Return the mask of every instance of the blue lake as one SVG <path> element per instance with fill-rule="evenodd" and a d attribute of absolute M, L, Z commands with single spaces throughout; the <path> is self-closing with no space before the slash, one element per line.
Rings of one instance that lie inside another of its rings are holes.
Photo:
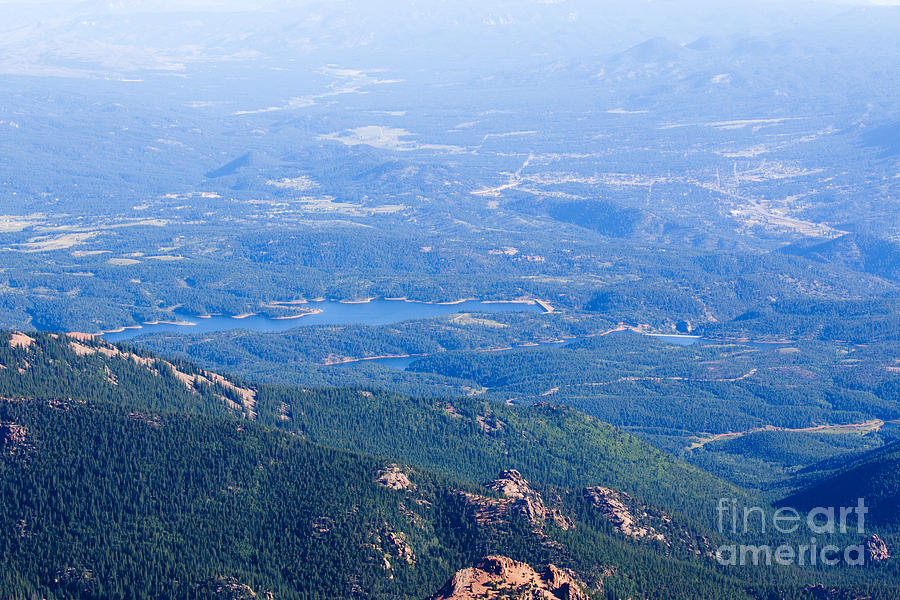
<path fill-rule="evenodd" d="M 651 337 L 653 337 L 661 341 L 672 344 L 682 346 L 690 346 L 702 341 L 701 336 L 696 336 L 676 334 L 671 335 L 663 334 L 645 334 Z"/>
<path fill-rule="evenodd" d="M 534 313 L 546 312 L 537 304 L 469 301 L 453 304 L 435 304 L 381 299 L 363 303 L 347 303 L 332 301 L 310 302 L 302 306 L 322 311 L 294 319 L 277 319 L 256 315 L 240 319 L 228 316 L 214 316 L 205 319 L 175 311 L 176 320 L 185 324 L 159 323 L 112 333 L 103 334 L 103 338 L 111 342 L 117 342 L 152 333 L 170 332 L 190 334 L 242 329 L 265 332 L 283 331 L 305 326 L 358 324 L 373 325 L 383 325 L 397 323 L 402 321 L 468 312 L 481 313 L 529 312 Z"/>

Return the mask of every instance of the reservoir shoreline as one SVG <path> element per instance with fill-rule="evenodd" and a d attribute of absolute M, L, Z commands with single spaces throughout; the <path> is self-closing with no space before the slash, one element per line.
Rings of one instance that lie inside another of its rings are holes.
<path fill-rule="evenodd" d="M 175 312 L 176 320 L 169 319 L 144 322 L 140 325 L 129 325 L 93 334 L 110 342 L 120 342 L 145 334 L 169 332 L 186 333 L 207 333 L 243 329 L 258 331 L 283 331 L 299 327 L 318 325 L 347 325 L 351 324 L 382 325 L 417 319 L 448 315 L 464 312 L 486 313 L 525 312 L 546 314 L 553 312 L 548 303 L 530 298 L 515 300 L 477 300 L 465 298 L 446 302 L 421 301 L 404 298 L 369 298 L 357 300 L 331 300 L 319 298 L 310 300 L 297 300 L 269 302 L 267 307 L 286 307 L 310 305 L 310 311 L 295 315 L 269 316 L 254 312 L 247 312 L 236 315 L 197 315 Z"/>

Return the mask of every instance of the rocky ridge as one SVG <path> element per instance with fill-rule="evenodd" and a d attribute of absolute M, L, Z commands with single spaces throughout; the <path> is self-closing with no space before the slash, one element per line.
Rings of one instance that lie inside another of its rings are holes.
<path fill-rule="evenodd" d="M 570 571 L 561 569 L 551 564 L 541 572 L 535 571 L 530 565 L 501 556 L 489 556 L 480 560 L 472 567 L 460 570 L 452 578 L 431 600 L 486 600 L 502 598 L 515 598 L 519 600 L 588 600 L 583 586 Z"/>
<path fill-rule="evenodd" d="M 710 558 L 714 558 L 713 545 L 708 537 L 700 535 L 677 524 L 669 515 L 644 505 L 627 493 L 600 486 L 596 486 L 583 489 L 583 498 L 605 520 L 618 532 L 636 542 L 662 544 L 668 552 L 677 551 Z"/>
<path fill-rule="evenodd" d="M 647 539 L 666 542 L 666 537 L 649 525 L 644 525 L 640 522 L 646 519 L 646 514 L 635 515 L 626 503 L 630 498 L 626 494 L 601 486 L 585 488 L 584 495 L 595 508 L 599 510 L 603 517 L 611 523 L 616 530 L 627 536 L 638 540 Z"/>
<path fill-rule="evenodd" d="M 500 473 L 497 478 L 487 483 L 486 487 L 498 493 L 502 498 L 497 498 L 470 493 L 460 492 L 467 503 L 472 509 L 474 518 L 479 525 L 494 525 L 506 521 L 512 516 L 523 518 L 531 525 L 535 533 L 543 535 L 544 526 L 549 522 L 564 530 L 574 528 L 574 523 L 557 509 L 549 507 L 540 493 L 533 489 L 530 483 L 517 470 L 505 470 Z"/>

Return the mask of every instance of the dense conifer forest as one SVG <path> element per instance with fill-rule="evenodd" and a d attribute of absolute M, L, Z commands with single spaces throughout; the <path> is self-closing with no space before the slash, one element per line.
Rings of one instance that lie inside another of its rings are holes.
<path fill-rule="evenodd" d="M 535 565 L 552 563 L 571 568 L 598 598 L 816 598 L 813 586 L 823 582 L 851 594 L 864 589 L 874 598 L 890 598 L 897 591 L 877 574 L 894 564 L 822 572 L 777 567 L 751 571 L 720 567 L 709 553 L 729 538 L 714 529 L 715 498 L 728 496 L 749 504 L 765 501 L 652 448 L 649 444 L 569 408 L 545 403 L 528 408 L 462 398 L 430 400 L 362 389 L 301 389 L 252 385 L 187 364 L 81 338 L 0 333 L 0 450 L 3 595 L 11 598 L 215 597 L 225 589 L 292 598 L 425 598 L 455 571 L 482 556 L 500 552 Z M 626 495 L 628 507 L 663 541 L 638 539 L 597 510 L 581 490 L 599 485 Z M 484 485 L 512 468 L 526 475 L 532 487 L 532 512 L 519 512 L 516 503 Z M 891 513 L 881 513 L 884 535 L 890 534 Z"/>

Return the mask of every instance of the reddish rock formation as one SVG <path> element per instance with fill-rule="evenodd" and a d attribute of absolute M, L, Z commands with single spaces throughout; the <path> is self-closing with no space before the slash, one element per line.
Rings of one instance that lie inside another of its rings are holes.
<path fill-rule="evenodd" d="M 491 556 L 482 559 L 473 567 L 459 571 L 453 577 L 431 600 L 488 600 L 496 598 L 515 598 L 519 600 L 587 600 L 582 586 L 570 572 L 550 565 L 541 573 L 536 572 L 530 565 L 500 556 Z"/>

